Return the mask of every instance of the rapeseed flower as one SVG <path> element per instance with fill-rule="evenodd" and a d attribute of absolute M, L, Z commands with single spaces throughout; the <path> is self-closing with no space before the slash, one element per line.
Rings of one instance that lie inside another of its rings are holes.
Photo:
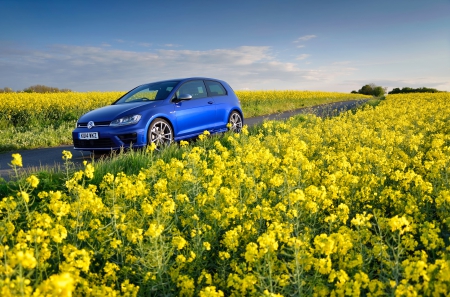
<path fill-rule="evenodd" d="M 63 154 L 62 159 L 66 161 L 73 159 L 72 158 L 72 153 L 70 151 L 64 150 L 63 149 L 62 156 Z"/>
<path fill-rule="evenodd" d="M 29 183 L 32 188 L 36 188 L 37 187 L 39 183 L 39 179 L 34 175 L 31 175 L 25 180 Z"/>
<path fill-rule="evenodd" d="M 16 153 L 14 154 L 12 154 L 13 160 L 12 159 L 11 163 L 13 166 L 21 167 L 23 166 L 22 161 L 22 156 L 20 154 Z"/>

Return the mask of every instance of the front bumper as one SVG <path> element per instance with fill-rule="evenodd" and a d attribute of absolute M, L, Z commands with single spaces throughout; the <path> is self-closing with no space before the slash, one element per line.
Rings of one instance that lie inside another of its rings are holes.
<path fill-rule="evenodd" d="M 134 148 L 142 147 L 146 145 L 146 137 L 144 129 L 138 129 L 131 127 L 99 127 L 94 129 L 82 128 L 76 128 L 72 133 L 74 149 L 79 150 L 87 150 L 91 151 L 96 150 L 110 150 L 133 147 Z M 98 132 L 99 138 L 97 139 L 80 139 L 78 134 L 82 132 Z"/>

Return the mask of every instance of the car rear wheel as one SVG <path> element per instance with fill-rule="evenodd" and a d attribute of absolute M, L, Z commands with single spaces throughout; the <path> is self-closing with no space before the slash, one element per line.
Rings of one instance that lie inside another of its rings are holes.
<path fill-rule="evenodd" d="M 230 115 L 228 123 L 229 130 L 233 132 L 238 133 L 241 131 L 243 124 L 242 118 L 239 112 L 235 111 L 233 111 Z"/>
<path fill-rule="evenodd" d="M 150 125 L 148 132 L 148 144 L 154 143 L 158 150 L 165 146 L 169 145 L 173 140 L 174 135 L 173 134 L 173 130 L 169 122 L 160 118 L 156 118 Z"/>

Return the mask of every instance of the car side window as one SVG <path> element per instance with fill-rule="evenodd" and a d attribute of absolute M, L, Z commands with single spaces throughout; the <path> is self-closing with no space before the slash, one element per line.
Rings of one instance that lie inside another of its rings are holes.
<path fill-rule="evenodd" d="M 208 97 L 207 96 L 206 88 L 202 80 L 196 80 L 194 81 L 190 81 L 185 83 L 180 87 L 176 93 L 177 98 L 181 94 L 190 94 L 192 97 L 192 99 L 196 99 Z"/>
<path fill-rule="evenodd" d="M 207 79 L 206 84 L 206 85 L 211 96 L 220 96 L 227 95 L 227 93 L 225 89 L 222 85 L 222 84 L 216 81 L 208 81 Z"/>

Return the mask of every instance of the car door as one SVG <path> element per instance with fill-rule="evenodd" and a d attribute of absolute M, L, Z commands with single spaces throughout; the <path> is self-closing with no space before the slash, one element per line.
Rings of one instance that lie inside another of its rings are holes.
<path fill-rule="evenodd" d="M 205 82 L 209 95 L 214 99 L 214 103 L 216 111 L 216 117 L 217 121 L 214 126 L 217 128 L 225 128 L 227 124 L 228 120 L 228 116 L 231 108 L 230 103 L 230 99 L 225 88 L 220 82 L 211 80 L 205 80 Z"/>
<path fill-rule="evenodd" d="M 217 121 L 214 101 L 213 97 L 209 97 L 203 80 L 192 80 L 194 81 L 189 81 L 180 86 L 176 93 L 177 98 L 181 94 L 188 94 L 192 96 L 192 99 L 188 100 L 179 101 L 175 99 L 174 103 L 175 109 L 174 107 L 178 130 L 177 137 L 183 137 L 202 133 L 203 131 L 212 129 Z"/>

